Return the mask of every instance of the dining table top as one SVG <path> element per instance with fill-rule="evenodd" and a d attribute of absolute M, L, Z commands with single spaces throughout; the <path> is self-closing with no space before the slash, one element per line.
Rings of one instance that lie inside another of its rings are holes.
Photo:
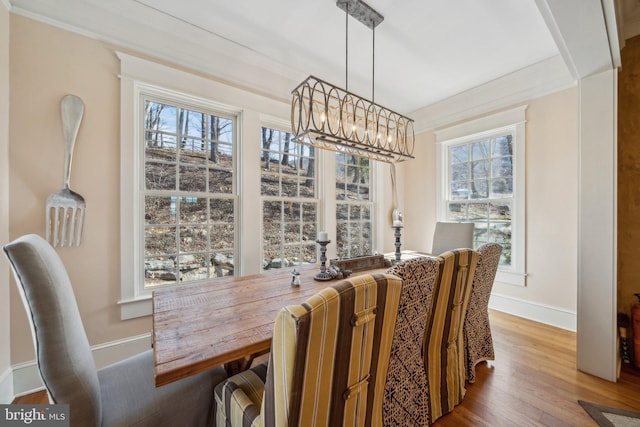
<path fill-rule="evenodd" d="M 205 282 L 155 290 L 153 294 L 153 336 L 155 385 L 160 386 L 218 366 L 223 366 L 250 356 L 269 352 L 274 323 L 278 312 L 284 306 L 301 303 L 324 288 L 333 285 L 337 280 L 319 281 L 313 278 L 321 270 L 317 264 L 294 267 L 299 272 L 300 286 L 292 286 L 292 268 L 271 270 L 258 274 L 243 276 L 231 276 L 213 279 Z M 377 268 L 370 270 L 354 272 L 354 275 L 385 272 L 387 268 Z"/>

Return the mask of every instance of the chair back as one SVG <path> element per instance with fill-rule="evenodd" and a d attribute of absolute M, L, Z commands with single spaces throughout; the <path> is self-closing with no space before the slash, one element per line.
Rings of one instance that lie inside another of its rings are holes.
<path fill-rule="evenodd" d="M 470 383 L 475 382 L 475 365 L 482 361 L 494 359 L 494 350 L 488 315 L 488 305 L 502 250 L 502 245 L 495 243 L 487 243 L 480 246 L 477 250 L 479 257 L 473 280 L 472 288 L 464 324 L 464 334 L 466 359 L 467 379 Z"/>
<path fill-rule="evenodd" d="M 465 370 L 463 327 L 478 257 L 478 253 L 470 249 L 459 249 L 443 253 L 440 257 L 442 261 L 440 279 L 434 288 L 432 295 L 431 308 L 427 321 L 424 343 L 424 361 L 429 384 L 430 414 L 430 423 L 435 422 L 439 417 L 452 411 L 454 407 L 462 401 L 465 393 Z"/>
<path fill-rule="evenodd" d="M 101 409 L 100 388 L 96 367 L 79 313 L 72 287 L 63 263 L 55 251 L 48 242 L 39 236 L 31 234 L 23 236 L 4 246 L 4 250 L 10 262 L 19 291 L 30 323 L 39 372 L 47 391 L 51 403 L 65 403 L 70 405 L 70 415 L 74 425 L 99 426 L 101 422 Z"/>
<path fill-rule="evenodd" d="M 429 422 L 429 400 L 427 376 L 423 359 L 423 339 L 433 291 L 439 277 L 442 259 L 434 257 L 421 257 L 405 261 L 390 268 L 387 273 L 400 277 L 403 282 L 391 352 L 384 394 L 384 426 L 403 425 L 426 426 Z"/>
<path fill-rule="evenodd" d="M 282 309 L 276 319 L 269 363 L 261 411 L 263 425 L 316 426 L 351 426 L 382 425 L 382 397 L 402 283 L 400 279 L 394 276 L 377 274 L 351 277 L 323 290 L 300 305 L 288 306 Z"/>
<path fill-rule="evenodd" d="M 473 248 L 473 243 L 474 223 L 468 222 L 444 222 L 440 221 L 436 223 L 433 239 L 433 242 L 431 254 L 435 255 L 439 255 L 445 252 L 460 248 Z"/>

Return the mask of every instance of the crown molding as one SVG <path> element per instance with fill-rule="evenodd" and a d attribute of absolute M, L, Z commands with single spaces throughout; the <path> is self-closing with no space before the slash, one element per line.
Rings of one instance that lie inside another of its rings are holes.
<path fill-rule="evenodd" d="M 415 119 L 415 129 L 416 133 L 424 132 L 521 103 L 571 87 L 577 84 L 567 69 L 561 56 L 557 55 L 508 75 L 413 112 L 409 116 Z"/>
<path fill-rule="evenodd" d="M 63 17 L 54 2 L 47 3 L 40 1 L 38 13 L 19 7 L 13 6 L 10 12 L 68 31 L 109 44 L 121 50 L 143 54 L 148 58 L 208 76 L 220 82 L 278 100 L 289 102 L 290 90 L 304 78 L 306 74 L 203 29 L 156 11 L 151 12 L 154 18 L 143 25 L 134 25 L 126 20 L 126 15 L 135 13 L 137 7 L 147 7 L 140 3 L 129 4 L 129 9 L 121 11 L 121 16 L 116 15 L 109 7 L 101 14 L 96 14 L 94 9 L 84 8 L 74 11 L 76 21 L 86 23 L 82 27 L 65 22 Z M 170 34 L 164 29 L 168 27 L 173 29 Z M 202 57 L 211 58 L 211 61 L 202 61 Z M 192 40 L 199 40 L 197 44 Z"/>

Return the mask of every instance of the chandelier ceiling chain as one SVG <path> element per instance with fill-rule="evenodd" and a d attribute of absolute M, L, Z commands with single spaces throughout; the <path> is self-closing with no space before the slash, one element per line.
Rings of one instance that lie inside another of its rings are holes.
<path fill-rule="evenodd" d="M 345 24 L 346 30 L 345 45 L 345 90 L 312 76 L 310 76 L 292 91 L 291 118 L 294 141 L 316 147 L 381 161 L 392 163 L 413 158 L 414 142 L 413 120 L 375 103 L 375 27 L 383 21 L 384 17 L 361 0 L 338 0 L 336 5 L 345 11 Z M 372 101 L 348 91 L 348 54 L 349 16 L 353 17 L 373 31 L 372 78 Z"/>

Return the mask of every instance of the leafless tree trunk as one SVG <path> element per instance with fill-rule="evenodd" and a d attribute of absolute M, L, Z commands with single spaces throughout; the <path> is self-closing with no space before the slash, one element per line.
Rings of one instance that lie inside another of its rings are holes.
<path fill-rule="evenodd" d="M 189 110 L 180 109 L 179 116 L 179 130 L 181 138 L 180 141 L 180 147 L 183 148 L 185 147 L 187 141 L 186 136 L 188 128 L 189 116 Z"/>
<path fill-rule="evenodd" d="M 290 146 L 291 134 L 287 132 L 285 135 L 285 142 L 284 146 L 283 155 L 281 162 L 282 165 L 288 165 L 289 161 L 289 154 Z"/>
<path fill-rule="evenodd" d="M 154 147 L 158 147 L 161 143 L 159 140 L 159 134 L 157 131 L 160 126 L 160 121 L 161 113 L 165 105 L 148 101 L 147 102 L 145 108 L 145 139 L 147 142 L 151 142 Z M 154 129 L 157 132 L 153 132 Z"/>
<path fill-rule="evenodd" d="M 274 133 L 273 129 L 268 129 L 264 127 L 262 129 L 262 142 L 263 154 L 262 159 L 265 163 L 265 167 L 268 171 L 270 168 L 270 159 L 269 150 L 273 141 L 273 133 Z"/>
<path fill-rule="evenodd" d="M 306 175 L 307 179 L 305 184 L 308 188 L 313 186 L 313 179 L 311 179 L 315 177 L 315 161 L 314 157 L 315 147 L 311 146 L 309 146 L 309 162 L 307 171 Z"/>
<path fill-rule="evenodd" d="M 359 161 L 357 156 L 351 156 L 351 161 L 354 166 L 353 171 L 353 175 L 352 182 L 353 184 L 357 184 L 359 182 L 360 178 L 360 174 Z"/>
<path fill-rule="evenodd" d="M 218 141 L 221 129 L 220 128 L 220 121 L 219 117 L 215 116 L 211 116 L 210 129 L 210 137 L 211 141 L 210 145 L 210 160 L 218 165 L 219 162 L 219 157 L 217 141 Z"/>

